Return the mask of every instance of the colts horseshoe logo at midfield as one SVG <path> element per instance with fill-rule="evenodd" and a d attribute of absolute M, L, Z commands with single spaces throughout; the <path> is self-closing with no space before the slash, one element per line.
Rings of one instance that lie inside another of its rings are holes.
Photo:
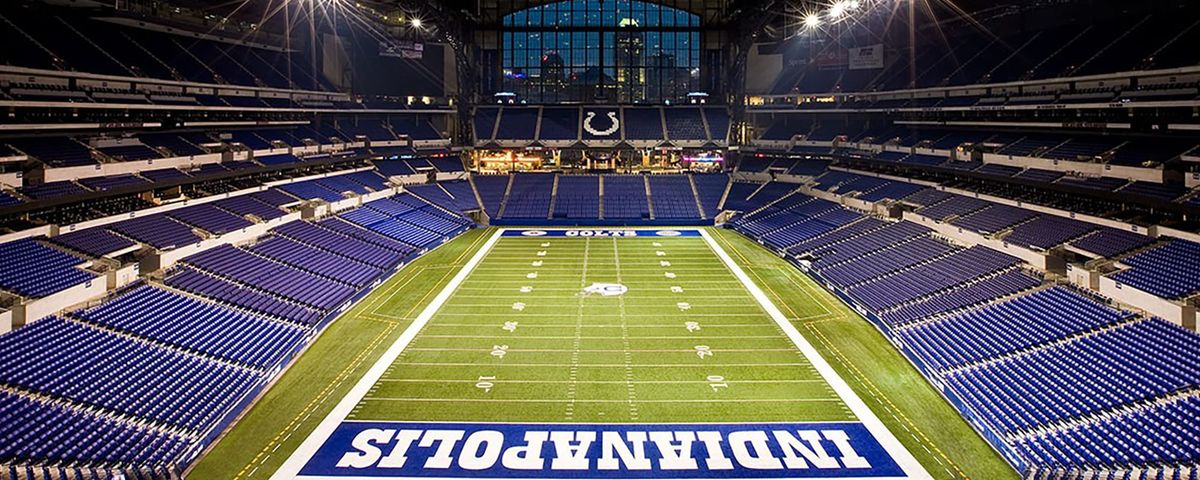
<path fill-rule="evenodd" d="M 618 131 L 620 127 L 620 123 L 616 112 L 608 112 L 607 115 L 611 122 L 611 127 L 605 130 L 597 130 L 592 126 L 592 122 L 597 114 L 593 110 L 587 113 L 587 114 L 583 124 L 584 130 L 593 135 L 602 137 L 611 135 Z"/>

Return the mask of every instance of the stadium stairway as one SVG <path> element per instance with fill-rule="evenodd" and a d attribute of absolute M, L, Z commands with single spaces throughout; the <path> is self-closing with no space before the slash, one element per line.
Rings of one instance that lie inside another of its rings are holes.
<path fill-rule="evenodd" d="M 699 191 L 696 186 L 694 177 L 691 173 L 686 175 L 688 181 L 689 187 L 695 199 L 697 211 L 699 214 L 701 219 L 705 221 L 708 217 L 704 207 L 700 199 L 701 197 Z"/>

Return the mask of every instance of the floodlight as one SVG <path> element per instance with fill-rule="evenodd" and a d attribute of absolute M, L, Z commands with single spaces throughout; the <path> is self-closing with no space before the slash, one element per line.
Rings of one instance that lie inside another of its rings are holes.
<path fill-rule="evenodd" d="M 815 28 L 819 26 L 821 22 L 819 15 L 814 13 L 810 13 L 805 16 L 804 21 L 804 25 L 809 28 Z"/>
<path fill-rule="evenodd" d="M 846 1 L 837 1 L 830 6 L 829 12 L 829 16 L 834 19 L 838 19 L 846 12 L 848 5 Z"/>
<path fill-rule="evenodd" d="M 411 26 L 415 28 L 420 28 L 422 25 L 422 21 L 418 18 L 412 18 L 410 22 Z"/>

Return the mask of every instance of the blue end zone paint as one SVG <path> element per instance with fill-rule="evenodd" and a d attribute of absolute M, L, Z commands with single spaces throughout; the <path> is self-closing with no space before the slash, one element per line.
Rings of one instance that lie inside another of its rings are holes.
<path fill-rule="evenodd" d="M 598 229 L 554 229 L 540 230 L 536 229 L 510 230 L 503 231 L 503 236 L 508 237 L 577 237 L 581 238 L 600 237 L 656 237 L 661 238 L 684 237 L 701 237 L 699 230 L 677 230 L 665 229 L 661 230 L 611 229 Z"/>
<path fill-rule="evenodd" d="M 512 478 L 542 479 L 659 478 L 684 479 L 734 478 L 904 478 L 904 472 L 862 423 L 853 422 L 740 424 L 678 424 L 616 425 L 423 423 L 350 421 L 341 423 L 299 473 L 308 477 L 405 478 Z"/>

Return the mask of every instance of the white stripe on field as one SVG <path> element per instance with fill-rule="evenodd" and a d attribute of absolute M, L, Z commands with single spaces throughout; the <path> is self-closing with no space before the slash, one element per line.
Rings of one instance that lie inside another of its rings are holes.
<path fill-rule="evenodd" d="M 496 231 L 416 318 L 388 349 L 319 424 L 271 477 L 278 480 L 294 478 L 325 441 L 369 391 L 433 316 L 442 305 L 488 253 L 493 245 L 500 239 L 504 229 Z"/>
<path fill-rule="evenodd" d="M 734 275 L 760 304 L 787 336 L 797 347 L 855 415 L 874 436 L 909 478 L 932 479 L 930 475 L 911 453 L 878 418 L 836 371 L 787 319 L 787 318 L 705 229 L 700 229 L 701 235 L 713 250 Z"/>

